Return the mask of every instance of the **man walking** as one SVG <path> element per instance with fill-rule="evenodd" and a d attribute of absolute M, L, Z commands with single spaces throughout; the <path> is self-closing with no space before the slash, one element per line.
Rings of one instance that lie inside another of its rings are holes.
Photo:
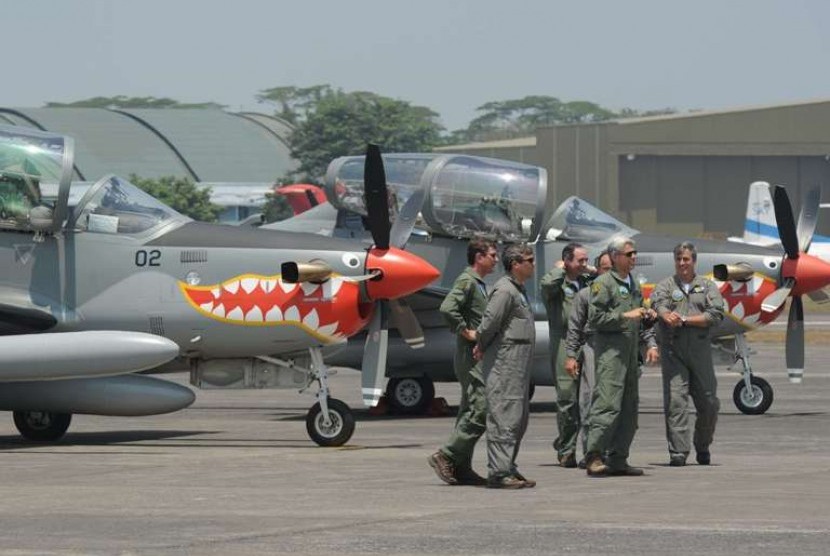
<path fill-rule="evenodd" d="M 553 444 L 559 464 L 566 468 L 576 468 L 577 464 L 575 455 L 576 443 L 579 432 L 580 416 L 579 410 L 580 382 L 578 375 L 568 373 L 565 368 L 566 354 L 565 344 L 573 302 L 579 291 L 587 285 L 586 272 L 589 260 L 587 250 L 579 243 L 569 243 L 562 249 L 562 260 L 541 279 L 540 286 L 542 300 L 547 313 L 549 330 L 549 342 L 554 383 L 557 394 L 557 413 L 558 435 Z"/>
<path fill-rule="evenodd" d="M 720 406 L 716 391 L 717 386 L 709 337 L 709 328 L 722 320 L 724 315 L 724 303 L 718 288 L 712 281 L 697 275 L 695 269 L 697 254 L 695 247 L 688 241 L 674 247 L 675 275 L 660 282 L 652 293 L 651 302 L 659 317 L 658 335 L 662 357 L 663 392 L 666 432 L 671 466 L 684 466 L 690 450 L 689 399 L 690 394 L 697 411 L 693 440 L 697 463 L 709 466 L 711 459 L 710 450 Z"/>
<path fill-rule="evenodd" d="M 469 266 L 457 278 L 452 288 L 443 301 L 439 309 L 456 337 L 456 348 L 453 362 L 455 374 L 461 387 L 461 399 L 454 428 L 447 443 L 428 458 L 428 462 L 442 481 L 452 485 L 483 485 L 487 481 L 472 470 L 472 459 L 475 445 L 486 429 L 486 408 L 485 385 L 480 362 L 473 360 L 473 350 L 477 340 L 476 332 L 487 304 L 487 290 L 483 279 L 492 272 L 497 262 L 497 252 L 492 242 L 481 238 L 473 238 L 467 245 L 467 259 Z"/>
<path fill-rule="evenodd" d="M 537 482 L 525 478 L 518 470 L 515 463 L 520 444 L 527 427 L 529 412 L 530 365 L 535 341 L 535 321 L 524 285 L 533 275 L 535 259 L 531 248 L 524 244 L 507 246 L 502 255 L 502 261 L 507 274 L 496 282 L 478 330 L 478 342 L 473 355 L 478 359 L 483 358 L 483 366 L 486 383 L 487 413 L 488 487 L 514 489 L 534 487 Z"/>

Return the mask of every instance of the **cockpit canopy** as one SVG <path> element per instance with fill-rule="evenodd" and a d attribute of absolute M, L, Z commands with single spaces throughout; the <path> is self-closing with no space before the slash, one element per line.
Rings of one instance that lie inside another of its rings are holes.
<path fill-rule="evenodd" d="M 393 218 L 413 192 L 423 188 L 425 192 L 421 224 L 437 232 L 452 236 L 467 237 L 482 235 L 503 241 L 530 241 L 536 238 L 543 222 L 547 182 L 546 171 L 542 168 L 508 161 L 461 155 L 439 154 L 391 154 L 383 156 L 389 192 L 390 213 Z M 333 206 L 366 215 L 363 193 L 363 179 L 364 157 L 340 157 L 330 164 L 326 178 L 326 193 Z"/>
<path fill-rule="evenodd" d="M 571 196 L 558 206 L 546 226 L 547 231 L 546 238 L 551 240 L 555 239 L 588 243 L 606 240 L 614 236 L 633 237 L 638 231 L 624 224 L 586 201 L 575 196 Z"/>
<path fill-rule="evenodd" d="M 71 138 L 22 127 L 0 126 L 0 228 L 39 232 L 54 231 L 60 228 L 66 213 L 66 198 L 71 178 L 73 145 Z M 60 204 L 61 196 L 59 192 L 57 203 L 49 204 L 43 201 L 41 187 L 44 182 L 60 184 L 62 194 L 65 186 L 64 203 Z"/>
<path fill-rule="evenodd" d="M 75 230 L 110 234 L 145 235 L 151 234 L 155 230 L 170 224 L 187 222 L 191 220 L 140 189 L 125 179 L 112 175 L 103 178 L 87 190 L 75 209 L 75 216 L 72 225 Z"/>

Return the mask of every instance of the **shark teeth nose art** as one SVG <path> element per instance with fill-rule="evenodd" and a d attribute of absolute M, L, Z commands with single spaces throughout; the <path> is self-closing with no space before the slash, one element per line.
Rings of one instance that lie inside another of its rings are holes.
<path fill-rule="evenodd" d="M 251 326 L 295 326 L 327 342 L 339 342 L 365 325 L 367 317 L 358 313 L 359 297 L 358 287 L 341 276 L 334 276 L 322 284 L 303 283 L 299 284 L 282 282 L 280 275 L 264 276 L 249 274 L 234 277 L 221 283 L 204 286 L 191 286 L 184 282 L 179 282 L 180 289 L 188 303 L 197 311 L 206 317 L 232 325 Z"/>

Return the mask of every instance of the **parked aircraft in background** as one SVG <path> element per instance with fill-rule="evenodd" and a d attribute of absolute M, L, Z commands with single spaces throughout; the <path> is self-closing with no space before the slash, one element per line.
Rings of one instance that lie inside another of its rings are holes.
<path fill-rule="evenodd" d="M 382 162 L 377 148 L 367 158 L 368 221 L 374 240 L 366 250 L 354 241 L 193 222 L 117 176 L 106 176 L 88 188 L 71 211 L 68 204 L 74 145 L 70 137 L 0 125 L 0 185 L 9 208 L 0 215 L 0 332 L 9 337 L 0 339 L 0 380 L 14 380 L 0 387 L 0 410 L 14 411 L 17 428 L 29 439 L 57 439 L 65 433 L 72 413 L 111 415 L 145 415 L 178 410 L 195 399 L 190 389 L 155 377 L 134 375 L 33 383 L 27 374 L 4 376 L 4 369 L 33 369 L 34 378 L 61 378 L 68 369 L 83 376 L 108 375 L 155 367 L 177 355 L 173 368 L 190 368 L 192 384 L 201 387 L 308 387 L 317 382 L 317 402 L 306 416 L 309 435 L 320 445 L 337 445 L 346 442 L 354 430 L 354 419 L 347 405 L 330 397 L 322 352 L 370 325 L 370 333 L 362 359 L 364 400 L 370 406 L 380 397 L 386 354 L 386 314 L 394 313 L 400 327 L 409 331 L 416 344 L 419 331 L 412 311 L 394 300 L 429 285 L 439 273 L 423 260 L 400 249 L 412 229 L 401 219 L 390 229 Z M 38 186 L 42 180 L 60 184 L 55 203 L 45 204 Z"/>
<path fill-rule="evenodd" d="M 647 296 L 655 283 L 674 272 L 672 248 L 683 239 L 638 232 L 575 196 L 555 207 L 544 169 L 523 164 L 463 155 L 431 154 L 391 154 L 384 157 L 390 181 L 390 204 L 395 210 L 417 194 L 424 198 L 409 249 L 442 270 L 440 282 L 406 299 L 419 317 L 430 349 L 417 352 L 406 350 L 403 342 L 391 341 L 387 394 L 391 404 L 399 410 L 415 412 L 427 407 L 434 392 L 433 381 L 452 381 L 453 336 L 448 333 L 436 307 L 466 263 L 466 239 L 479 233 L 505 243 L 523 240 L 537 244 L 537 278 L 528 284 L 537 320 L 537 342 L 533 374 L 534 385 L 552 385 L 547 345 L 547 322 L 535 283 L 561 256 L 562 247 L 571 240 L 585 244 L 595 257 L 616 234 L 635 238 L 639 255 L 634 274 Z M 787 341 L 787 365 L 792 381 L 799 381 L 803 371 L 803 309 L 800 295 L 819 290 L 830 282 L 830 265 L 807 253 L 816 223 L 817 194 L 808 197 L 797 230 L 785 189 L 777 188 L 774 206 L 785 249 L 694 239 L 699 255 L 697 269 L 715 279 L 728 305 L 728 318 L 710 332 L 714 341 L 729 346 L 742 365 L 743 377 L 735 386 L 732 399 L 744 413 L 764 413 L 773 401 L 773 390 L 765 380 L 753 374 L 744 333 L 777 319 L 789 296 L 791 300 Z M 321 218 L 309 212 L 269 227 L 298 231 L 302 230 L 344 237 L 366 238 L 361 217 L 366 214 L 360 193 L 363 157 L 344 157 L 331 162 L 326 179 L 326 194 L 332 206 L 324 209 L 338 214 L 327 230 L 320 228 Z M 360 354 L 357 342 L 350 342 L 349 347 L 329 357 L 332 365 L 359 366 Z M 492 283 L 502 274 L 498 271 L 487 278 Z"/>

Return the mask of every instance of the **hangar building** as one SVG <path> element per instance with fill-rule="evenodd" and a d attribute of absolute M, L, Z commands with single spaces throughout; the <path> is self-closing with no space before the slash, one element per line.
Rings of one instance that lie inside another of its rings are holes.
<path fill-rule="evenodd" d="M 830 201 L 830 100 L 793 104 L 620 120 L 592 124 L 539 127 L 535 136 L 510 140 L 443 147 L 435 150 L 472 154 L 519 161 L 546 167 L 550 186 L 554 188 L 557 203 L 572 195 L 583 197 L 638 229 L 679 235 L 721 237 L 742 234 L 749 183 L 759 180 L 786 186 L 796 213 L 803 194 L 812 187 L 821 186 L 823 202 Z M 821 214 L 818 233 L 830 233 L 830 214 Z"/>
<path fill-rule="evenodd" d="M 216 109 L 128 109 L 70 108 L 0 108 L 0 124 L 20 125 L 70 135 L 75 139 L 75 180 L 91 182 L 111 173 L 126 177 L 133 173 L 146 179 L 167 176 L 187 178 L 212 189 L 214 202 L 225 207 L 225 212 L 220 218 L 224 220 L 237 220 L 245 217 L 251 208 L 264 203 L 264 192 L 270 191 L 276 181 L 297 166 L 291 157 L 287 139 L 293 128 L 281 119 L 258 113 L 231 113 Z"/>

